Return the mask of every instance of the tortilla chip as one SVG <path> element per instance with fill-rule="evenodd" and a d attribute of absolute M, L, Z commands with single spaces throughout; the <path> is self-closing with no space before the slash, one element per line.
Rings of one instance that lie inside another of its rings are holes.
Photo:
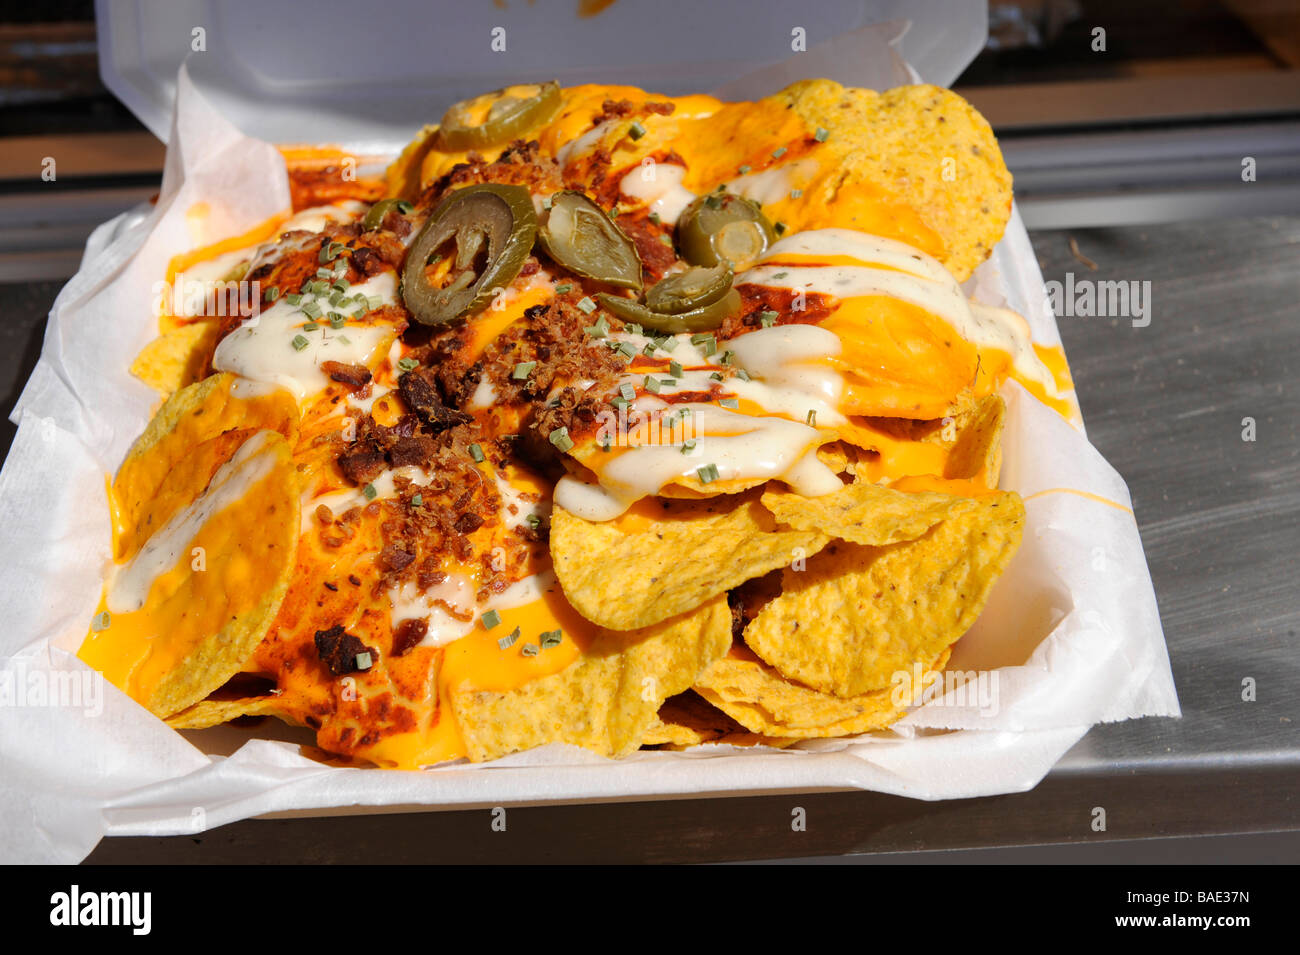
<path fill-rule="evenodd" d="M 958 437 L 949 452 L 943 476 L 949 479 L 967 479 L 977 481 L 991 488 L 997 488 L 1002 456 L 1000 442 L 1005 419 L 1006 408 L 1004 400 L 996 393 L 980 400 L 958 423 Z"/>
<path fill-rule="evenodd" d="M 696 745 L 717 740 L 730 734 L 745 733 L 745 728 L 729 716 L 690 690 L 665 700 L 655 719 L 647 729 L 642 741 L 644 746 L 661 745 L 677 747 Z"/>
<path fill-rule="evenodd" d="M 881 729 L 896 721 L 924 690 L 925 682 L 917 683 L 914 692 L 896 691 L 893 686 L 861 695 L 843 698 L 807 688 L 791 681 L 744 649 L 740 648 L 710 666 L 700 678 L 695 689 L 699 695 L 756 734 L 789 740 L 848 736 Z M 946 649 L 927 671 L 939 671 L 946 665 L 950 652 Z"/>
<path fill-rule="evenodd" d="M 744 631 L 745 643 L 762 659 L 788 677 L 820 691 L 850 698 L 889 687 L 894 674 L 907 670 L 915 660 L 931 661 L 964 634 L 977 618 L 995 582 L 1020 544 L 1024 520 L 1024 505 L 1015 493 L 999 493 L 975 500 L 971 507 L 953 515 L 916 540 L 879 548 L 838 541 L 808 561 L 803 572 L 783 571 L 781 595 L 765 605 Z"/>
<path fill-rule="evenodd" d="M 601 631 L 579 659 L 563 670 L 504 692 L 477 690 L 465 684 L 450 689 L 449 705 L 459 727 L 470 760 L 479 762 L 554 742 L 570 743 L 616 759 L 638 748 L 664 700 L 688 689 L 707 666 L 724 655 L 731 641 L 730 614 L 725 597 L 721 595 L 678 617 L 633 631 Z"/>
<path fill-rule="evenodd" d="M 244 716 L 272 716 L 297 724 L 282 708 L 278 699 L 272 696 L 233 700 L 202 700 L 168 718 L 166 722 L 174 729 L 202 729 L 220 725 Z"/>
<path fill-rule="evenodd" d="M 160 393 L 169 395 L 199 380 L 207 357 L 210 353 L 218 330 L 217 322 L 213 320 L 201 320 L 188 323 L 166 331 L 147 345 L 142 350 L 131 365 L 131 372 Z"/>
<path fill-rule="evenodd" d="M 607 522 L 588 522 L 557 506 L 552 515 L 550 545 L 556 573 L 570 603 L 592 622 L 613 629 L 635 629 L 675 616 L 739 584 L 819 551 L 830 539 L 819 532 L 778 530 L 772 515 L 760 505 L 757 493 L 686 502 L 647 499 L 623 517 Z"/>
<path fill-rule="evenodd" d="M 230 461 L 222 479 L 231 499 L 212 510 L 188 539 L 180 538 L 175 563 L 152 580 L 140 609 L 110 614 L 104 627 L 91 631 L 78 656 L 159 717 L 168 717 L 204 699 L 238 673 L 266 634 L 282 602 L 294 569 L 300 522 L 299 488 L 290 446 L 279 433 L 263 429 L 241 446 L 241 459 Z M 178 501 L 177 515 L 195 501 Z"/>
<path fill-rule="evenodd" d="M 828 205 L 840 202 L 855 187 L 867 187 L 871 196 L 880 193 L 913 210 L 944 245 L 937 257 L 960 282 L 966 280 L 977 265 L 986 259 L 1003 233 L 1011 212 L 1012 182 L 991 127 L 971 105 L 955 92 L 930 85 L 902 86 L 882 93 L 844 87 L 826 79 L 796 82 L 776 96 L 800 114 L 809 128 L 822 127 L 830 134 L 825 144 L 841 156 L 841 174 L 830 197 L 821 197 Z"/>
<path fill-rule="evenodd" d="M 149 535 L 202 489 L 224 458 L 217 459 L 206 475 L 201 474 L 193 458 L 198 447 L 232 429 L 277 431 L 293 445 L 298 437 L 298 412 L 296 402 L 288 392 L 279 389 L 244 399 L 230 392 L 234 376 L 222 372 L 174 393 L 160 408 L 127 454 L 111 489 L 114 512 L 114 560 L 123 561 L 135 553 Z M 184 466 L 193 476 L 189 483 L 179 481 L 173 473 Z M 168 497 L 160 493 L 170 480 L 175 493 Z"/>
<path fill-rule="evenodd" d="M 809 498 L 771 486 L 762 496 L 761 502 L 775 517 L 777 521 L 798 530 L 817 531 L 839 539 L 863 545 L 882 546 L 916 539 L 940 522 L 974 505 L 967 499 L 939 493 L 907 493 L 864 482 L 847 485 L 830 494 Z"/>

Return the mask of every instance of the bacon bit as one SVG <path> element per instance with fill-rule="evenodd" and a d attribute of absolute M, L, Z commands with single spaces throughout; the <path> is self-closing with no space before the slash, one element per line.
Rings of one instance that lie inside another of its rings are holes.
<path fill-rule="evenodd" d="M 429 466 L 436 452 L 436 446 L 433 439 L 425 435 L 416 435 L 408 437 L 399 438 L 389 451 L 389 459 L 391 466 L 395 468 L 412 465 L 421 466 Z"/>
<path fill-rule="evenodd" d="M 334 515 L 332 511 L 327 505 L 321 504 L 315 509 L 315 515 L 318 521 L 325 525 L 333 524 Z"/>
<path fill-rule="evenodd" d="M 333 675 L 338 676 L 357 671 L 356 657 L 363 653 L 370 653 L 373 662 L 378 660 L 377 652 L 355 636 L 345 633 L 343 625 L 339 624 L 326 630 L 315 632 L 314 642 L 321 661 Z"/>
<path fill-rule="evenodd" d="M 350 584 L 357 587 L 361 586 L 362 581 L 355 575 L 351 574 L 347 578 Z"/>
<path fill-rule="evenodd" d="M 385 468 L 385 457 L 382 452 L 366 448 L 362 448 L 342 455 L 338 459 L 338 463 L 344 475 L 354 484 L 363 485 L 373 481 Z"/>
<path fill-rule="evenodd" d="M 457 519 L 454 526 L 457 531 L 463 534 L 468 534 L 473 532 L 483 525 L 485 519 L 478 514 L 473 512 L 467 512 L 461 514 Z"/>
<path fill-rule="evenodd" d="M 392 653 L 394 657 L 402 656 L 419 644 L 427 636 L 428 626 L 428 620 L 413 618 L 402 621 L 394 631 Z"/>
<path fill-rule="evenodd" d="M 338 592 L 338 585 L 332 582 L 324 582 L 324 587 L 332 592 Z"/>
<path fill-rule="evenodd" d="M 414 414 L 435 434 L 460 424 L 466 424 L 472 420 L 471 416 L 463 412 L 448 408 L 442 401 L 436 389 L 433 374 L 425 368 L 418 368 L 402 375 L 398 381 L 400 395 Z"/>
<path fill-rule="evenodd" d="M 399 572 L 415 560 L 415 555 L 400 549 L 390 544 L 385 546 L 380 553 L 379 560 L 380 565 L 386 569 Z"/>
<path fill-rule="evenodd" d="M 358 388 L 369 383 L 372 377 L 370 370 L 364 366 L 333 361 L 323 361 L 320 365 L 321 369 L 334 381 Z"/>

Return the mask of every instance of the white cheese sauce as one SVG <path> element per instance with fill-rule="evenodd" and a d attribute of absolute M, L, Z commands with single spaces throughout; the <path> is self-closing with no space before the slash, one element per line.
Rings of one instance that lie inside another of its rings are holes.
<path fill-rule="evenodd" d="M 391 324 L 349 324 L 334 330 L 326 320 L 314 320 L 282 297 L 259 315 L 247 320 L 220 342 L 213 357 L 213 367 L 249 380 L 284 387 L 301 403 L 328 387 L 330 381 L 319 365 L 324 361 L 367 365 L 377 349 L 394 335 Z M 393 272 L 381 272 L 363 283 L 350 287 L 348 295 L 376 296 L 386 305 L 396 303 L 397 280 Z M 313 331 L 304 330 L 309 323 L 318 325 Z"/>

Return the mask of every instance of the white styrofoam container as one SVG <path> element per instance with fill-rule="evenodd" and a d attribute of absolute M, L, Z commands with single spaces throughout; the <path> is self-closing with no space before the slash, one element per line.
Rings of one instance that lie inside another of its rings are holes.
<path fill-rule="evenodd" d="M 799 29 L 808 50 L 869 25 L 894 20 L 912 22 L 899 51 L 925 81 L 948 86 L 983 46 L 987 30 L 987 8 L 983 0 L 819 0 L 814 4 L 754 0 L 619 0 L 595 16 L 578 17 L 579 0 L 515 0 L 504 4 L 386 0 L 342 3 L 326 0 L 96 0 L 101 73 L 105 83 L 157 137 L 167 141 L 179 65 L 188 61 L 190 76 L 207 98 L 246 134 L 272 142 L 316 142 L 326 128 L 333 142 L 383 153 L 401 146 L 419 125 L 436 120 L 451 102 L 514 82 L 556 78 L 567 85 L 585 82 L 626 83 L 671 95 L 712 90 L 753 71 L 792 57 Z M 851 86 L 863 66 L 847 56 L 837 63 L 834 79 Z"/>

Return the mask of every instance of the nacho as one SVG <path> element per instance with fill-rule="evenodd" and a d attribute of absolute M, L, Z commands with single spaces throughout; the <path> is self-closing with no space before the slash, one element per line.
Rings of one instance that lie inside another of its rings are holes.
<path fill-rule="evenodd" d="M 664 700 L 689 688 L 704 668 L 724 654 L 730 642 L 730 617 L 724 597 L 716 597 L 681 615 L 634 631 L 603 631 L 577 662 L 562 671 L 503 693 L 462 687 L 452 687 L 449 702 L 472 761 L 482 761 L 553 742 L 570 743 L 615 759 L 638 748 Z"/>
<path fill-rule="evenodd" d="M 585 521 L 558 507 L 552 518 L 551 551 L 558 577 L 570 602 L 589 619 L 614 630 L 644 627 L 687 610 L 747 580 L 818 552 L 830 538 L 814 530 L 782 530 L 760 503 L 756 493 L 688 502 L 651 501 L 642 510 L 610 522 Z"/>
<path fill-rule="evenodd" d="M 700 678 L 694 689 L 699 695 L 755 734 L 790 740 L 850 736 L 882 729 L 894 722 L 917 700 L 925 685 L 922 681 L 911 695 L 892 686 L 855 696 L 843 697 L 817 691 L 793 682 L 743 648 L 736 648 L 725 657 L 711 665 Z M 946 664 L 951 651 L 945 650 L 926 670 L 926 674 L 941 671 Z"/>
<path fill-rule="evenodd" d="M 263 639 L 286 593 L 293 568 L 299 528 L 298 486 L 288 443 L 278 432 L 261 430 L 246 439 L 212 476 L 204 489 L 150 534 L 147 543 L 115 572 L 95 620 L 97 624 L 78 654 L 125 692 L 160 717 L 167 717 L 200 701 L 235 675 Z"/>
<path fill-rule="evenodd" d="M 918 539 L 881 548 L 836 541 L 808 561 L 804 572 L 783 571 L 782 594 L 764 606 L 744 632 L 745 642 L 756 655 L 788 677 L 818 691 L 850 698 L 888 687 L 894 674 L 906 671 L 914 661 L 932 661 L 974 624 L 995 582 L 1019 546 L 1024 520 L 1024 505 L 1015 493 L 1001 493 L 973 501 L 973 506 L 945 520 Z"/>

